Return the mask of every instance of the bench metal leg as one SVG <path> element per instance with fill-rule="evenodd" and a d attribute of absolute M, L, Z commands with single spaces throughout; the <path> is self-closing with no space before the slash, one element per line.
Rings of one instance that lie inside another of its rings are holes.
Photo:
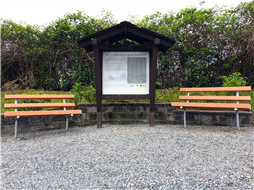
<path fill-rule="evenodd" d="M 236 118 L 237 126 L 237 130 L 240 130 L 239 119 L 239 113 L 237 109 L 236 111 Z"/>
<path fill-rule="evenodd" d="M 186 109 L 184 109 L 184 128 L 186 128 Z"/>
<path fill-rule="evenodd" d="M 69 120 L 68 116 L 66 116 L 66 132 L 68 129 L 68 124 Z"/>
<path fill-rule="evenodd" d="M 181 106 L 179 107 L 185 111 L 183 111 L 184 115 L 184 128 L 186 128 L 186 109 Z"/>
<path fill-rule="evenodd" d="M 66 116 L 66 132 L 68 129 L 68 124 L 69 120 L 68 116 Z M 73 116 L 73 114 L 69 115 L 72 116 Z"/>
<path fill-rule="evenodd" d="M 18 118 L 15 118 L 15 127 L 14 136 L 15 140 L 17 136 L 17 130 L 18 122 Z"/>

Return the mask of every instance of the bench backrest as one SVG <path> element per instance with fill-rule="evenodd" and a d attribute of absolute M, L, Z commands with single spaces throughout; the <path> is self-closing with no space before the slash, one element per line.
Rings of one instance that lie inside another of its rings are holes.
<path fill-rule="evenodd" d="M 74 95 L 5 95 L 5 100 L 18 100 L 33 99 L 74 99 Z"/>
<path fill-rule="evenodd" d="M 191 88 L 180 88 L 180 92 L 234 92 L 247 91 L 251 91 L 251 86 L 242 86 L 244 87 L 240 86 L 242 87 L 207 87 Z"/>
<path fill-rule="evenodd" d="M 238 104 L 240 100 L 241 101 L 251 101 L 251 97 L 249 96 L 239 96 L 239 92 L 242 91 L 251 91 L 251 86 L 246 86 L 242 87 L 210 87 L 192 88 L 180 88 L 180 92 L 188 92 L 187 96 L 179 96 L 179 99 L 182 100 L 187 100 L 188 103 L 189 101 L 190 100 L 202 100 L 221 101 L 237 101 Z M 189 92 L 236 92 L 236 96 L 189 96 Z"/>
<path fill-rule="evenodd" d="M 74 95 L 5 95 L 5 99 L 8 100 L 15 100 L 15 103 L 13 104 L 5 104 L 4 107 L 6 109 L 15 109 L 16 112 L 18 110 L 16 109 L 25 108 L 50 108 L 63 107 L 65 111 L 66 109 L 66 107 L 75 107 L 75 104 L 73 103 L 65 103 L 65 99 L 74 99 Z M 32 99 L 63 99 L 63 103 L 17 103 L 17 100 L 30 100 Z"/>

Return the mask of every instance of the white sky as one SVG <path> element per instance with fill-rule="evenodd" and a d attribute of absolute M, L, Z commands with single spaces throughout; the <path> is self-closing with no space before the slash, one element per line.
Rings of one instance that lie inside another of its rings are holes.
<path fill-rule="evenodd" d="M 155 13 L 158 11 L 162 13 L 166 13 L 172 10 L 175 12 L 179 12 L 180 10 L 189 6 L 193 6 L 197 7 L 201 1 L 206 1 L 201 7 L 207 8 L 214 7 L 216 3 L 218 6 L 226 5 L 230 5 L 237 6 L 241 2 L 247 2 L 251 0 L 0 0 L 0 18 L 5 19 L 11 19 L 15 21 L 22 21 L 28 24 L 34 24 L 43 25 L 48 24 L 52 21 L 64 16 L 67 13 L 75 13 L 79 10 L 90 16 L 97 18 L 100 18 L 103 7 L 107 11 L 111 11 L 115 18 L 119 22 L 124 20 L 128 20 L 129 14 L 138 16 L 140 20 L 144 15 L 150 15 Z"/>

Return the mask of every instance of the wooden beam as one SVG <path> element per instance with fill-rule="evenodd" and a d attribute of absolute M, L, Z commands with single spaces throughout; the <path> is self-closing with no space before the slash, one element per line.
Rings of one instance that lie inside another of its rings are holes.
<path fill-rule="evenodd" d="M 96 89 L 96 93 L 97 111 L 97 128 L 101 128 L 102 126 L 102 113 L 101 115 L 102 107 L 101 97 L 102 93 L 102 89 L 101 82 L 102 84 L 101 75 L 102 70 L 100 60 L 99 49 L 97 39 L 91 39 L 91 43 L 93 46 L 94 57 L 95 71 L 95 75 Z"/>
<path fill-rule="evenodd" d="M 148 95 L 102 95 L 102 99 L 109 100 L 121 100 L 136 99 L 150 99 L 150 96 Z"/>
<path fill-rule="evenodd" d="M 99 48 L 99 49 L 109 51 L 148 51 L 152 49 L 153 45 L 154 44 L 146 44 L 131 46 L 117 46 L 109 44 L 98 44 Z"/>
<path fill-rule="evenodd" d="M 155 96 L 156 78 L 156 74 L 157 60 L 158 46 L 160 43 L 160 39 L 156 39 L 158 38 L 154 39 L 154 42 L 152 50 L 152 55 L 150 75 L 150 126 L 154 126 L 155 124 L 154 120 L 155 118 Z"/>

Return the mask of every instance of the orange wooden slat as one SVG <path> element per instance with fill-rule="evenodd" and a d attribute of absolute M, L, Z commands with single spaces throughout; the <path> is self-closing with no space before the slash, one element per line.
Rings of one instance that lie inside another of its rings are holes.
<path fill-rule="evenodd" d="M 5 99 L 8 100 L 17 100 L 32 99 L 74 99 L 74 95 L 5 95 Z"/>
<path fill-rule="evenodd" d="M 251 105 L 249 104 L 239 104 L 223 103 L 194 103 L 178 102 L 173 102 L 172 101 L 171 106 L 175 107 L 179 107 L 181 106 L 185 108 L 196 108 L 213 109 L 231 109 L 238 108 L 240 110 L 251 110 Z"/>
<path fill-rule="evenodd" d="M 20 104 L 4 104 L 4 108 L 7 109 L 12 109 L 29 108 L 47 108 L 64 107 L 75 107 L 75 103 L 24 103 Z"/>
<path fill-rule="evenodd" d="M 239 87 L 208 87 L 192 88 L 180 88 L 180 92 L 229 92 L 246 91 L 251 91 L 251 86 L 241 86 Z"/>
<path fill-rule="evenodd" d="M 179 100 L 205 100 L 222 101 L 251 101 L 251 97 L 249 96 L 179 96 Z"/>
<path fill-rule="evenodd" d="M 4 114 L 4 118 L 14 118 L 18 116 L 23 117 L 36 117 L 53 116 L 61 116 L 73 114 L 73 115 L 77 115 L 82 114 L 82 110 L 65 110 L 67 111 L 61 110 L 56 110 L 52 111 L 25 111 L 9 112 L 5 112 Z"/>

